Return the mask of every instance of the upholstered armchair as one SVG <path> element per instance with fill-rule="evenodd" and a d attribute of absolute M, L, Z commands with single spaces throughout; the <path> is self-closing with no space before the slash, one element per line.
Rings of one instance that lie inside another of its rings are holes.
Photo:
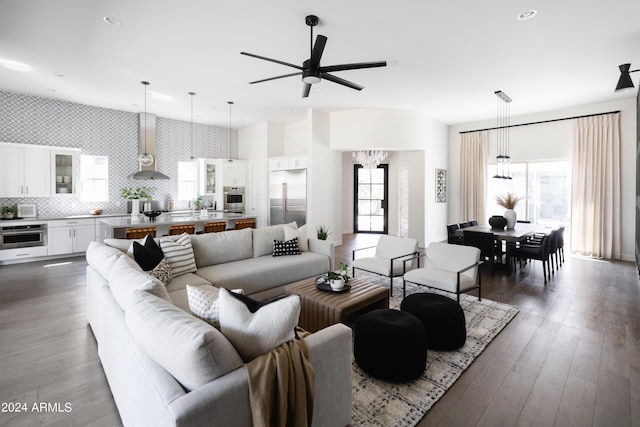
<path fill-rule="evenodd" d="M 425 254 L 417 258 L 425 257 L 424 267 L 419 267 L 406 272 L 403 277 L 403 297 L 405 296 L 407 282 L 456 294 L 458 303 L 461 294 L 478 288 L 478 299 L 481 300 L 481 276 L 479 272 L 479 266 L 484 262 L 480 260 L 480 249 L 474 247 L 457 245 L 439 242 L 432 242 L 428 247 Z"/>
<path fill-rule="evenodd" d="M 393 295 L 393 277 L 403 276 L 404 272 L 404 259 L 413 257 L 417 255 L 418 243 L 417 239 L 384 235 L 379 238 L 374 257 L 364 257 L 356 259 L 356 253 L 363 250 L 375 248 L 370 247 L 353 250 L 352 274 L 355 278 L 355 270 L 357 269 L 388 277 L 390 278 L 390 295 Z"/>

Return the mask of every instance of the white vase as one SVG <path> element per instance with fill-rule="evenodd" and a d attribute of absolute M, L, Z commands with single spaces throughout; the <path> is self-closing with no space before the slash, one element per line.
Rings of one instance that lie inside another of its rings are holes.
<path fill-rule="evenodd" d="M 517 217 L 516 214 L 515 210 L 511 209 L 506 209 L 504 215 L 504 216 L 507 221 L 507 229 L 513 229 L 515 226 Z"/>
<path fill-rule="evenodd" d="M 138 199 L 132 199 L 131 202 L 131 216 L 137 218 L 139 217 L 140 211 L 140 200 Z"/>
<path fill-rule="evenodd" d="M 330 285 L 331 287 L 334 291 L 338 291 L 344 288 L 344 281 L 341 277 L 340 279 L 334 279 L 330 281 Z"/>

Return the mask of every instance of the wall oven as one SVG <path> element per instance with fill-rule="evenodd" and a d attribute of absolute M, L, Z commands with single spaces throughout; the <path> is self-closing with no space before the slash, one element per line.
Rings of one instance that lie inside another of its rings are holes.
<path fill-rule="evenodd" d="M 30 225 L 22 225 L 0 226 L 0 249 L 6 249 L 21 248 L 39 246 L 46 246 L 47 242 L 47 224 L 32 224 Z"/>
<path fill-rule="evenodd" d="M 223 193 L 224 201 L 223 206 L 224 212 L 228 212 L 237 213 L 243 214 L 245 207 L 245 187 L 223 187 Z"/>

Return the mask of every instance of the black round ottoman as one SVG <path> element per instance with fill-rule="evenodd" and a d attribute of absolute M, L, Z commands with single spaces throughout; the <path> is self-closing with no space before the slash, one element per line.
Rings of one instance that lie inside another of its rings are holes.
<path fill-rule="evenodd" d="M 466 340 L 466 332 L 465 315 L 459 303 L 452 299 L 441 295 L 429 293 L 418 293 L 407 296 L 401 303 L 401 310 L 412 314 L 422 321 L 427 332 L 428 340 L 428 349 L 440 351 L 447 350 L 454 350 L 463 346 Z"/>
<path fill-rule="evenodd" d="M 388 309 L 378 309 L 362 315 L 355 322 L 354 352 L 355 360 L 362 370 L 375 377 L 394 382 L 402 382 L 412 380 L 420 376 L 425 371 L 427 352 L 427 335 L 421 321 L 410 313 Z"/>

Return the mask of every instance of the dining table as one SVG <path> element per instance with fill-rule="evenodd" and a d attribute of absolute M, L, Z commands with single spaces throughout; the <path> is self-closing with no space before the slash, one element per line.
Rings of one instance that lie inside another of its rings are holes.
<path fill-rule="evenodd" d="M 539 233 L 549 234 L 555 227 L 552 227 L 538 224 L 524 223 L 516 223 L 514 228 L 493 229 L 490 224 L 481 224 L 458 229 L 456 231 L 456 236 L 464 236 L 464 231 L 471 231 L 491 233 L 497 241 L 506 242 L 506 261 L 509 274 L 513 271 L 513 268 L 510 253 L 516 243 L 526 240 L 529 237 Z"/>

